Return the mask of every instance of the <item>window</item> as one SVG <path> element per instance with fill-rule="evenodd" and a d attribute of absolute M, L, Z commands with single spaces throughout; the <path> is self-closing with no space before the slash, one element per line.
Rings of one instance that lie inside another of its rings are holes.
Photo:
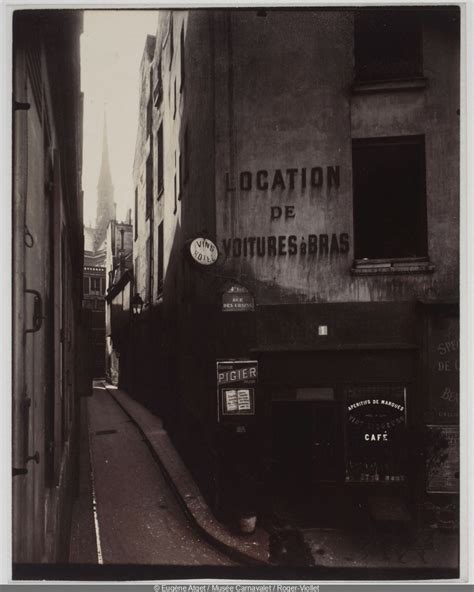
<path fill-rule="evenodd" d="M 146 107 L 146 134 L 148 138 L 150 136 L 153 125 L 153 69 L 154 68 L 150 67 L 150 87 L 148 97 L 148 101 Z"/>
<path fill-rule="evenodd" d="M 89 279 L 88 277 L 84 277 L 83 280 L 83 293 L 85 294 L 89 294 Z"/>
<path fill-rule="evenodd" d="M 134 216 L 134 231 L 135 241 L 138 237 L 138 188 L 135 188 L 135 195 Z"/>
<path fill-rule="evenodd" d="M 147 263 L 146 286 L 146 299 L 149 303 L 151 301 L 152 297 L 153 281 L 152 283 L 153 273 L 152 255 L 151 251 L 152 247 L 152 243 L 150 237 L 148 237 L 146 243 L 146 255 Z"/>
<path fill-rule="evenodd" d="M 174 89 L 173 93 L 174 98 L 173 117 L 173 119 L 175 119 L 177 110 L 177 101 L 176 82 L 176 77 L 174 80 Z"/>
<path fill-rule="evenodd" d="M 183 184 L 187 184 L 186 183 L 188 179 L 189 167 L 189 157 L 188 153 L 189 147 L 189 139 L 188 126 L 186 126 L 184 134 L 183 158 L 183 162 L 182 179 Z"/>
<path fill-rule="evenodd" d="M 406 422 L 407 388 L 401 384 L 367 384 L 351 385 L 344 388 L 344 396 L 346 408 L 346 480 L 354 482 L 365 481 L 405 481 L 408 467 L 409 451 L 407 444 Z"/>
<path fill-rule="evenodd" d="M 150 154 L 147 159 L 146 164 L 146 218 L 148 219 L 151 213 L 153 190 L 153 167 L 152 154 Z"/>
<path fill-rule="evenodd" d="M 353 140 L 354 235 L 356 259 L 369 259 L 422 257 L 427 255 L 425 179 L 424 136 L 409 136 L 408 137 Z"/>
<path fill-rule="evenodd" d="M 157 175 L 158 197 L 162 195 L 164 188 L 164 157 L 163 134 L 163 124 L 161 123 L 157 133 L 157 159 L 158 157 Z"/>
<path fill-rule="evenodd" d="M 138 286 L 139 266 L 139 261 L 138 257 L 135 257 L 134 264 L 134 271 L 133 269 L 134 275 L 134 287 L 135 293 L 138 293 Z"/>
<path fill-rule="evenodd" d="M 177 176 L 175 172 L 174 179 L 174 209 L 173 213 L 176 214 L 177 210 Z"/>
<path fill-rule="evenodd" d="M 170 23 L 169 27 L 170 27 L 169 31 L 170 39 L 170 58 L 169 69 L 171 70 L 174 53 L 174 31 L 173 14 L 171 11 L 170 16 Z"/>
<path fill-rule="evenodd" d="M 180 87 L 180 91 L 181 93 L 184 87 L 185 75 L 185 48 L 184 25 L 183 25 L 181 30 L 180 41 L 180 64 L 181 70 Z"/>
<path fill-rule="evenodd" d="M 162 64 L 160 59 L 156 71 L 156 81 L 153 90 L 153 102 L 156 108 L 159 106 L 161 102 L 163 97 L 162 78 Z"/>
<path fill-rule="evenodd" d="M 411 10 L 382 10 L 361 10 L 355 13 L 354 33 L 355 78 L 360 81 L 401 79 L 422 76 L 421 37 L 421 22 L 419 12 Z"/>
<path fill-rule="evenodd" d="M 158 227 L 158 258 L 157 281 L 158 295 L 162 294 L 163 290 L 164 278 L 164 254 L 163 250 L 164 246 L 163 229 L 163 222 L 161 222 Z"/>
<path fill-rule="evenodd" d="M 182 186 L 182 156 L 180 151 L 178 162 L 178 169 L 177 174 L 178 172 L 178 200 L 181 200 Z"/>
<path fill-rule="evenodd" d="M 90 278 L 90 289 L 91 293 L 98 294 L 102 293 L 101 292 L 101 278 L 99 277 L 94 277 Z"/>

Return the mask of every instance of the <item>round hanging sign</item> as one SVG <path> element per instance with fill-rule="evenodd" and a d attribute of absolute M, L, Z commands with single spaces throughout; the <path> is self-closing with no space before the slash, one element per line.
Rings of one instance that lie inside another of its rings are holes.
<path fill-rule="evenodd" d="M 189 249 L 190 254 L 193 260 L 199 264 L 204 265 L 213 265 L 217 260 L 219 255 L 217 246 L 210 240 L 202 237 L 199 237 L 191 241 Z"/>

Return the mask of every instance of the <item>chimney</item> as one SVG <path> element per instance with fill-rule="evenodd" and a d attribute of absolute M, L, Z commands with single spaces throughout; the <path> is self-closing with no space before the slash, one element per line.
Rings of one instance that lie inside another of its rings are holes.
<path fill-rule="evenodd" d="M 117 204 L 118 203 L 114 202 L 114 206 L 113 210 L 114 214 L 114 221 L 117 221 Z"/>
<path fill-rule="evenodd" d="M 132 210 L 130 207 L 128 210 L 128 224 L 131 225 L 132 223 Z"/>

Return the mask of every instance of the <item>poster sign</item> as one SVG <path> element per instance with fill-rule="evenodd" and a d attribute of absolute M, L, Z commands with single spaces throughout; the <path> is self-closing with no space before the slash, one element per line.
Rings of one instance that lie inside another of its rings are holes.
<path fill-rule="evenodd" d="M 255 416 L 255 389 L 258 378 L 258 362 L 249 360 L 233 360 L 229 361 L 217 361 L 217 368 L 218 421 L 222 421 L 234 417 L 251 416 Z"/>
<path fill-rule="evenodd" d="M 430 368 L 429 377 L 430 409 L 429 415 L 426 419 L 431 424 L 456 424 L 459 420 L 459 318 L 439 316 L 430 323 L 429 357 L 429 364 Z"/>
<path fill-rule="evenodd" d="M 229 287 L 222 295 L 222 312 L 247 312 L 254 311 L 255 307 L 253 295 L 244 287 L 236 284 Z"/>
<path fill-rule="evenodd" d="M 198 237 L 191 241 L 189 245 L 189 252 L 192 259 L 197 263 L 201 265 L 212 265 L 217 261 L 219 253 L 216 245 L 209 239 L 202 237 Z"/>
<path fill-rule="evenodd" d="M 349 387 L 346 391 L 346 403 L 347 469 L 346 480 L 367 480 L 371 481 L 386 480 L 404 481 L 404 470 L 406 444 L 405 440 L 406 430 L 406 388 L 398 385 L 368 385 Z"/>
<path fill-rule="evenodd" d="M 254 406 L 254 388 L 249 388 L 247 389 L 223 389 L 223 402 L 222 415 L 253 415 L 255 411 Z"/>
<path fill-rule="evenodd" d="M 430 493 L 455 493 L 459 491 L 459 430 L 458 426 L 439 425 L 439 426 L 430 425 L 428 428 L 439 435 L 440 438 L 445 442 L 447 446 L 444 457 L 443 462 L 437 464 L 436 459 L 431 459 L 433 466 L 428 466 L 429 474 L 427 491 Z"/>

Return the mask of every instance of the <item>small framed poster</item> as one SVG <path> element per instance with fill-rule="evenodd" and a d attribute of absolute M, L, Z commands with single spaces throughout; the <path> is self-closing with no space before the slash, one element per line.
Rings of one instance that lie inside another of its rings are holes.
<path fill-rule="evenodd" d="M 222 389 L 222 415 L 253 415 L 255 412 L 255 406 L 254 389 L 252 388 L 238 389 L 232 388 L 230 389 Z"/>
<path fill-rule="evenodd" d="M 258 365 L 257 361 L 251 360 L 227 360 L 217 362 L 217 386 L 218 418 L 219 422 L 227 420 L 232 423 L 233 419 L 239 420 L 239 418 L 255 416 L 255 396 L 258 377 Z"/>

